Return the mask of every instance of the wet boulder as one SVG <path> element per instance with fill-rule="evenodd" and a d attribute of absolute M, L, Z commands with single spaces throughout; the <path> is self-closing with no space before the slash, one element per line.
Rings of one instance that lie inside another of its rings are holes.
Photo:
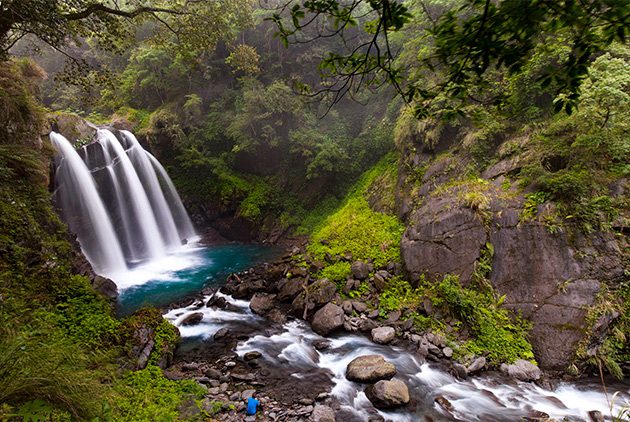
<path fill-rule="evenodd" d="M 480 372 L 484 369 L 486 365 L 486 361 L 485 357 L 479 357 L 473 361 L 467 368 L 468 374 L 472 375 Z"/>
<path fill-rule="evenodd" d="M 232 334 L 230 329 L 226 327 L 223 327 L 216 332 L 213 337 L 214 340 L 219 340 L 227 338 L 228 336 Z"/>
<path fill-rule="evenodd" d="M 188 315 L 181 321 L 179 325 L 182 326 L 188 326 L 195 325 L 199 323 L 200 323 L 203 318 L 203 313 L 199 312 L 195 312 Z"/>
<path fill-rule="evenodd" d="M 336 285 L 327 278 L 323 278 L 310 285 L 307 287 L 308 293 L 304 292 L 296 296 L 292 304 L 291 311 L 295 315 L 301 317 L 304 315 L 304 311 L 306 306 L 307 313 L 322 307 L 333 299 L 337 291 Z"/>
<path fill-rule="evenodd" d="M 346 378 L 351 381 L 366 383 L 372 383 L 380 380 L 391 379 L 396 373 L 396 367 L 392 364 L 388 362 L 380 355 L 366 355 L 364 356 L 360 356 L 349 363 L 346 370 Z"/>
<path fill-rule="evenodd" d="M 368 398 L 377 409 L 384 409 L 406 405 L 410 400 L 409 390 L 406 384 L 399 380 L 396 379 L 392 380 L 382 380 L 373 385 L 366 387 L 365 392 Z"/>
<path fill-rule="evenodd" d="M 523 359 L 519 359 L 510 365 L 504 364 L 501 367 L 501 371 L 518 380 L 527 382 L 531 381 L 535 381 L 541 378 L 542 374 L 540 369 L 533 363 Z"/>
<path fill-rule="evenodd" d="M 372 341 L 378 344 L 387 344 L 394 340 L 395 336 L 395 329 L 392 327 L 386 326 L 384 327 L 380 327 L 372 329 L 371 333 Z"/>
<path fill-rule="evenodd" d="M 118 298 L 119 294 L 116 284 L 110 279 L 95 275 L 92 285 L 94 288 L 100 295 L 114 300 Z"/>
<path fill-rule="evenodd" d="M 311 323 L 313 331 L 320 335 L 325 336 L 333 331 L 342 327 L 344 322 L 344 312 L 342 308 L 332 303 L 329 303 L 316 312 Z"/>
<path fill-rule="evenodd" d="M 257 294 L 252 298 L 249 306 L 252 311 L 253 312 L 259 315 L 267 315 L 274 307 L 274 303 L 272 299 L 267 295 L 261 295 Z"/>
<path fill-rule="evenodd" d="M 308 282 L 301 278 L 293 278 L 291 279 L 282 279 L 278 284 L 279 291 L 277 296 L 279 301 L 289 301 L 294 299 L 297 294 L 303 291 L 303 286 Z"/>

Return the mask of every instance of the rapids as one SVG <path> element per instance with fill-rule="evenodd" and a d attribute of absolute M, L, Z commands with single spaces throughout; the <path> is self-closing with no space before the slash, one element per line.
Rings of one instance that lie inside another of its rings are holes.
<path fill-rule="evenodd" d="M 265 319 L 251 312 L 248 302 L 222 295 L 235 306 L 228 309 L 199 308 L 195 305 L 171 310 L 163 316 L 176 325 L 192 312 L 203 312 L 203 318 L 199 324 L 180 328 L 184 344 L 196 344 L 196 348 L 213 346 L 212 335 L 224 327 L 239 333 L 247 333 L 248 339 L 238 343 L 236 353 L 241 357 L 252 351 L 261 352 L 265 367 L 273 371 L 281 371 L 289 377 L 308 380 L 312 373 L 327 372 L 334 384 L 331 395 L 338 401 L 344 421 L 366 421 L 377 412 L 385 418 L 397 422 L 463 421 L 478 422 L 510 422 L 545 413 L 560 420 L 565 417 L 588 421 L 590 411 L 598 410 L 604 415 L 617 415 L 630 401 L 629 385 L 606 379 L 608 392 L 620 391 L 611 412 L 608 398 L 598 380 L 590 380 L 575 384 L 560 382 L 554 391 L 547 391 L 531 383 L 519 382 L 496 373 L 489 373 L 459 381 L 449 374 L 437 363 L 428 363 L 418 358 L 412 349 L 376 344 L 361 335 L 338 334 L 325 338 L 313 332 L 307 324 L 299 320 L 290 321 L 282 326 L 271 327 Z M 367 354 L 379 354 L 397 367 L 396 378 L 402 380 L 409 386 L 412 402 L 400 411 L 376 411 L 362 390 L 364 386 L 347 380 L 344 375 L 348 363 L 355 358 Z M 323 341 L 330 341 L 329 347 L 319 350 L 315 347 Z M 451 407 L 438 405 L 436 398 L 447 400 Z"/>

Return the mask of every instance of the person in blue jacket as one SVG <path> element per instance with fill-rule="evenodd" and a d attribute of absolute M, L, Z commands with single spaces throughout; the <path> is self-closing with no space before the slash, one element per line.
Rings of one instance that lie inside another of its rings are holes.
<path fill-rule="evenodd" d="M 260 403 L 259 401 L 255 399 L 253 395 L 248 400 L 246 412 L 249 415 L 255 415 L 257 411 L 257 407 Z"/>

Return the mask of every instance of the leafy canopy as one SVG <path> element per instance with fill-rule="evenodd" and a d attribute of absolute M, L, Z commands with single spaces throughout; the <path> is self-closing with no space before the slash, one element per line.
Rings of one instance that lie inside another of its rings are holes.
<path fill-rule="evenodd" d="M 90 39 L 98 49 L 109 52 L 122 53 L 136 41 L 135 33 L 141 24 L 148 25 L 152 33 L 148 39 L 155 44 L 174 49 L 190 58 L 197 52 L 213 48 L 219 40 L 234 37 L 234 28 L 250 22 L 251 2 L 247 0 L 124 0 L 120 1 L 94 0 L 9 0 L 0 2 L 0 60 L 7 60 L 10 48 L 27 35 L 32 36 L 68 57 L 64 81 L 88 83 L 86 75 L 91 68 L 89 62 L 70 53 L 69 47 L 82 44 L 83 40 Z M 93 76 L 101 82 L 106 81 L 111 75 L 102 72 Z"/>
<path fill-rule="evenodd" d="M 335 78 L 326 89 L 334 91 L 336 101 L 358 81 L 364 84 L 391 83 L 414 107 L 414 115 L 421 117 L 435 113 L 435 105 L 449 98 L 448 104 L 439 104 L 437 109 L 447 117 L 462 114 L 464 106 L 487 88 L 492 70 L 502 70 L 512 75 L 520 70 L 551 34 L 564 33 L 570 41 L 571 51 L 562 61 L 549 65 L 541 75 L 543 89 L 553 83 L 559 93 L 565 94 L 556 101 L 556 111 L 564 109 L 570 114 L 577 103 L 590 60 L 597 53 L 616 41 L 625 42 L 630 20 L 630 3 L 617 0 L 529 0 L 509 1 L 487 0 L 420 0 L 412 7 L 408 3 L 389 0 L 291 0 L 270 18 L 278 25 L 278 35 L 285 44 L 311 41 L 316 38 L 337 36 L 348 39 L 358 31 L 355 27 L 362 23 L 362 31 L 369 36 L 366 42 L 356 43 L 343 54 L 333 53 L 321 63 L 322 75 Z M 415 65 L 426 72 L 411 72 L 409 62 L 405 67 L 396 62 L 392 39 L 398 33 L 415 35 L 407 29 L 424 29 Z M 317 25 L 316 35 L 303 35 L 308 25 Z M 426 71 L 436 73 L 439 77 L 427 78 Z M 502 100 L 497 98 L 493 101 L 498 105 Z"/>

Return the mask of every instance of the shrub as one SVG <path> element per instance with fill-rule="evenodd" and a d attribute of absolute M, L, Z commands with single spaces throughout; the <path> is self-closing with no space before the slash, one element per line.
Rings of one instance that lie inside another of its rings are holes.
<path fill-rule="evenodd" d="M 336 284 L 340 289 L 344 287 L 346 279 L 351 273 L 351 264 L 348 262 L 341 261 L 327 266 L 320 271 L 318 275 L 322 278 L 328 278 Z"/>
<path fill-rule="evenodd" d="M 401 309 L 404 307 L 412 308 L 418 306 L 422 301 L 424 297 L 423 292 L 421 288 L 415 288 L 409 284 L 410 283 L 403 278 L 399 276 L 392 279 L 388 284 L 385 290 L 379 295 L 379 300 L 381 312 L 385 315 L 392 311 Z"/>
<path fill-rule="evenodd" d="M 189 395 L 200 400 L 206 393 L 204 388 L 190 380 L 172 381 L 165 378 L 157 366 L 150 365 L 143 370 L 128 373 L 115 383 L 115 390 L 120 396 L 114 404 L 113 419 L 117 421 L 138 422 L 142 421 L 153 422 L 179 420 L 177 408 L 184 400 L 183 396 Z"/>
<path fill-rule="evenodd" d="M 428 288 L 436 295 L 434 302 L 445 305 L 455 313 L 458 318 L 469 324 L 475 335 L 475 339 L 465 345 L 464 351 L 477 355 L 485 355 L 493 364 L 499 364 L 504 362 L 511 363 L 520 358 L 532 360 L 534 356 L 531 346 L 526 337 L 529 326 L 518 316 L 510 316 L 507 310 L 500 307 L 502 299 L 496 300 L 491 292 L 481 293 L 469 288 L 463 288 L 460 284 L 457 276 L 446 275 L 441 282 Z"/>
<path fill-rule="evenodd" d="M 547 173 L 539 179 L 543 189 L 548 192 L 557 200 L 571 201 L 584 196 L 592 190 L 594 186 L 592 173 L 575 165 L 570 169 L 563 169 L 554 173 Z"/>

